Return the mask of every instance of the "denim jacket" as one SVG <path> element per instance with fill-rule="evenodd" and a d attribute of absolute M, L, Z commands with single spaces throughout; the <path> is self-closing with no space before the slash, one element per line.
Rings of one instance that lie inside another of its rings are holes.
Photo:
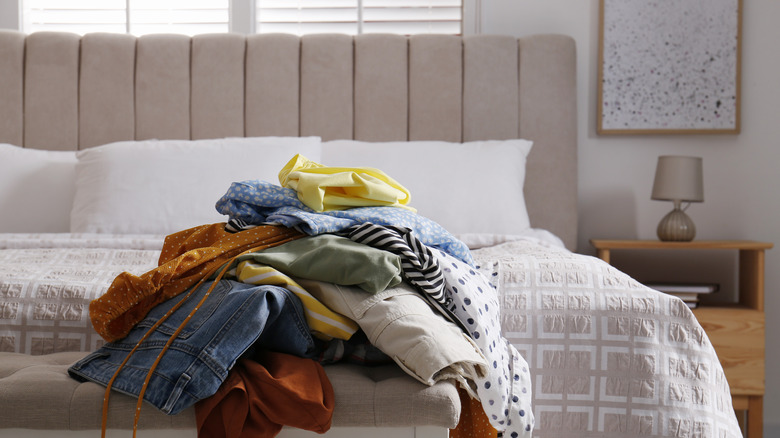
<path fill-rule="evenodd" d="M 215 287 L 206 301 L 194 315 L 164 355 L 154 372 L 144 396 L 145 400 L 167 414 L 175 414 L 216 392 L 239 357 L 251 355 L 252 349 L 259 348 L 312 358 L 318 352 L 305 320 L 304 311 L 299 299 L 285 288 L 266 285 L 259 286 L 223 279 Z M 125 365 L 111 388 L 137 397 L 149 370 L 167 341 L 201 299 L 212 284 L 208 282 L 200 286 L 186 302 L 178 309 L 143 342 Z M 69 374 L 79 380 L 89 380 L 106 386 L 121 364 L 145 333 L 182 298 L 183 294 L 156 306 L 125 338 L 105 345 L 70 367 Z"/>

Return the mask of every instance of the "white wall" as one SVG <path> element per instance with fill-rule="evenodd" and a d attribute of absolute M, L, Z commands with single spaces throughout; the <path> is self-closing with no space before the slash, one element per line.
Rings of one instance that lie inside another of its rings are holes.
<path fill-rule="evenodd" d="M 676 154 L 703 156 L 705 172 L 705 203 L 692 205 L 688 212 L 697 225 L 697 239 L 748 239 L 772 242 L 779 246 L 767 253 L 766 282 L 767 341 L 766 392 L 764 403 L 764 437 L 779 437 L 780 433 L 780 374 L 774 371 L 780 368 L 780 335 L 780 319 L 772 315 L 780 311 L 780 116 L 777 106 L 780 101 L 780 48 L 776 45 L 780 38 L 780 3 L 776 0 L 752 0 L 743 2 L 742 82 L 742 131 L 740 135 L 638 136 L 600 136 L 596 134 L 598 35 L 598 0 L 491 0 L 483 3 L 482 33 L 521 35 L 550 32 L 567 34 L 576 39 L 578 52 L 579 122 L 579 251 L 593 254 L 588 238 L 630 238 L 655 239 L 655 228 L 659 220 L 671 207 L 670 203 L 649 200 L 657 155 Z M 719 279 L 724 274 L 708 272 Z"/>

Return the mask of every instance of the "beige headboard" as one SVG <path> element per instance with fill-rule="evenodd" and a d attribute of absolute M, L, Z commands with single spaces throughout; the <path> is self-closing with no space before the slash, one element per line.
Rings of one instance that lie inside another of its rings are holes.
<path fill-rule="evenodd" d="M 526 138 L 534 141 L 527 172 L 526 198 L 532 225 L 553 231 L 573 250 L 577 232 L 576 101 L 575 48 L 573 38 L 559 35 L 539 35 L 521 38 L 486 35 L 475 36 L 319 35 L 313 36 L 213 34 L 192 37 L 162 34 L 139 37 L 117 34 L 20 33 L 0 30 L 0 141 L 31 148 L 61 150 L 81 149 L 120 140 L 145 139 L 196 139 L 232 136 L 321 136 L 323 140 L 352 139 L 371 141 L 424 140 L 466 141 L 491 139 Z"/>

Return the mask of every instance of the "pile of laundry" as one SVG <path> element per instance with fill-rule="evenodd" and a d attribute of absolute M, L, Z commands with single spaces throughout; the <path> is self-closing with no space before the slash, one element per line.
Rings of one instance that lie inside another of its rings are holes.
<path fill-rule="evenodd" d="M 524 359 L 501 335 L 498 296 L 489 279 L 476 268 L 468 248 L 438 224 L 416 213 L 408 189 L 378 169 L 328 167 L 296 155 L 279 173 L 280 186 L 259 180 L 234 182 L 215 207 L 229 219 L 224 223 L 206 224 L 166 236 L 157 268 L 138 276 L 127 272 L 118 275 L 106 293 L 89 304 L 92 324 L 107 343 L 69 368 L 73 378 L 104 384 L 107 396 L 112 389 L 138 397 L 137 423 L 142 400 L 171 415 L 195 406 L 200 437 L 275 436 L 284 424 L 322 433 L 329 429 L 334 405 L 333 390 L 322 367 L 343 360 L 369 365 L 393 361 L 414 378 L 428 385 L 451 379 L 482 408 L 494 437 L 497 430 L 510 437 L 530 436 L 533 425 L 528 367 Z"/>

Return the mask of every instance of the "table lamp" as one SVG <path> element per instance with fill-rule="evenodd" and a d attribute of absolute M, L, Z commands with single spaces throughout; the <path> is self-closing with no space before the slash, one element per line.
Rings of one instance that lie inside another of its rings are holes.
<path fill-rule="evenodd" d="M 703 182 L 702 157 L 676 156 L 659 156 L 657 164 L 651 199 L 673 201 L 674 205 L 673 210 L 664 217 L 658 225 L 657 232 L 658 238 L 663 241 L 692 241 L 696 232 L 694 223 L 685 212 L 692 202 L 703 202 Z M 688 202 L 686 206 L 682 208 L 682 202 Z"/>

